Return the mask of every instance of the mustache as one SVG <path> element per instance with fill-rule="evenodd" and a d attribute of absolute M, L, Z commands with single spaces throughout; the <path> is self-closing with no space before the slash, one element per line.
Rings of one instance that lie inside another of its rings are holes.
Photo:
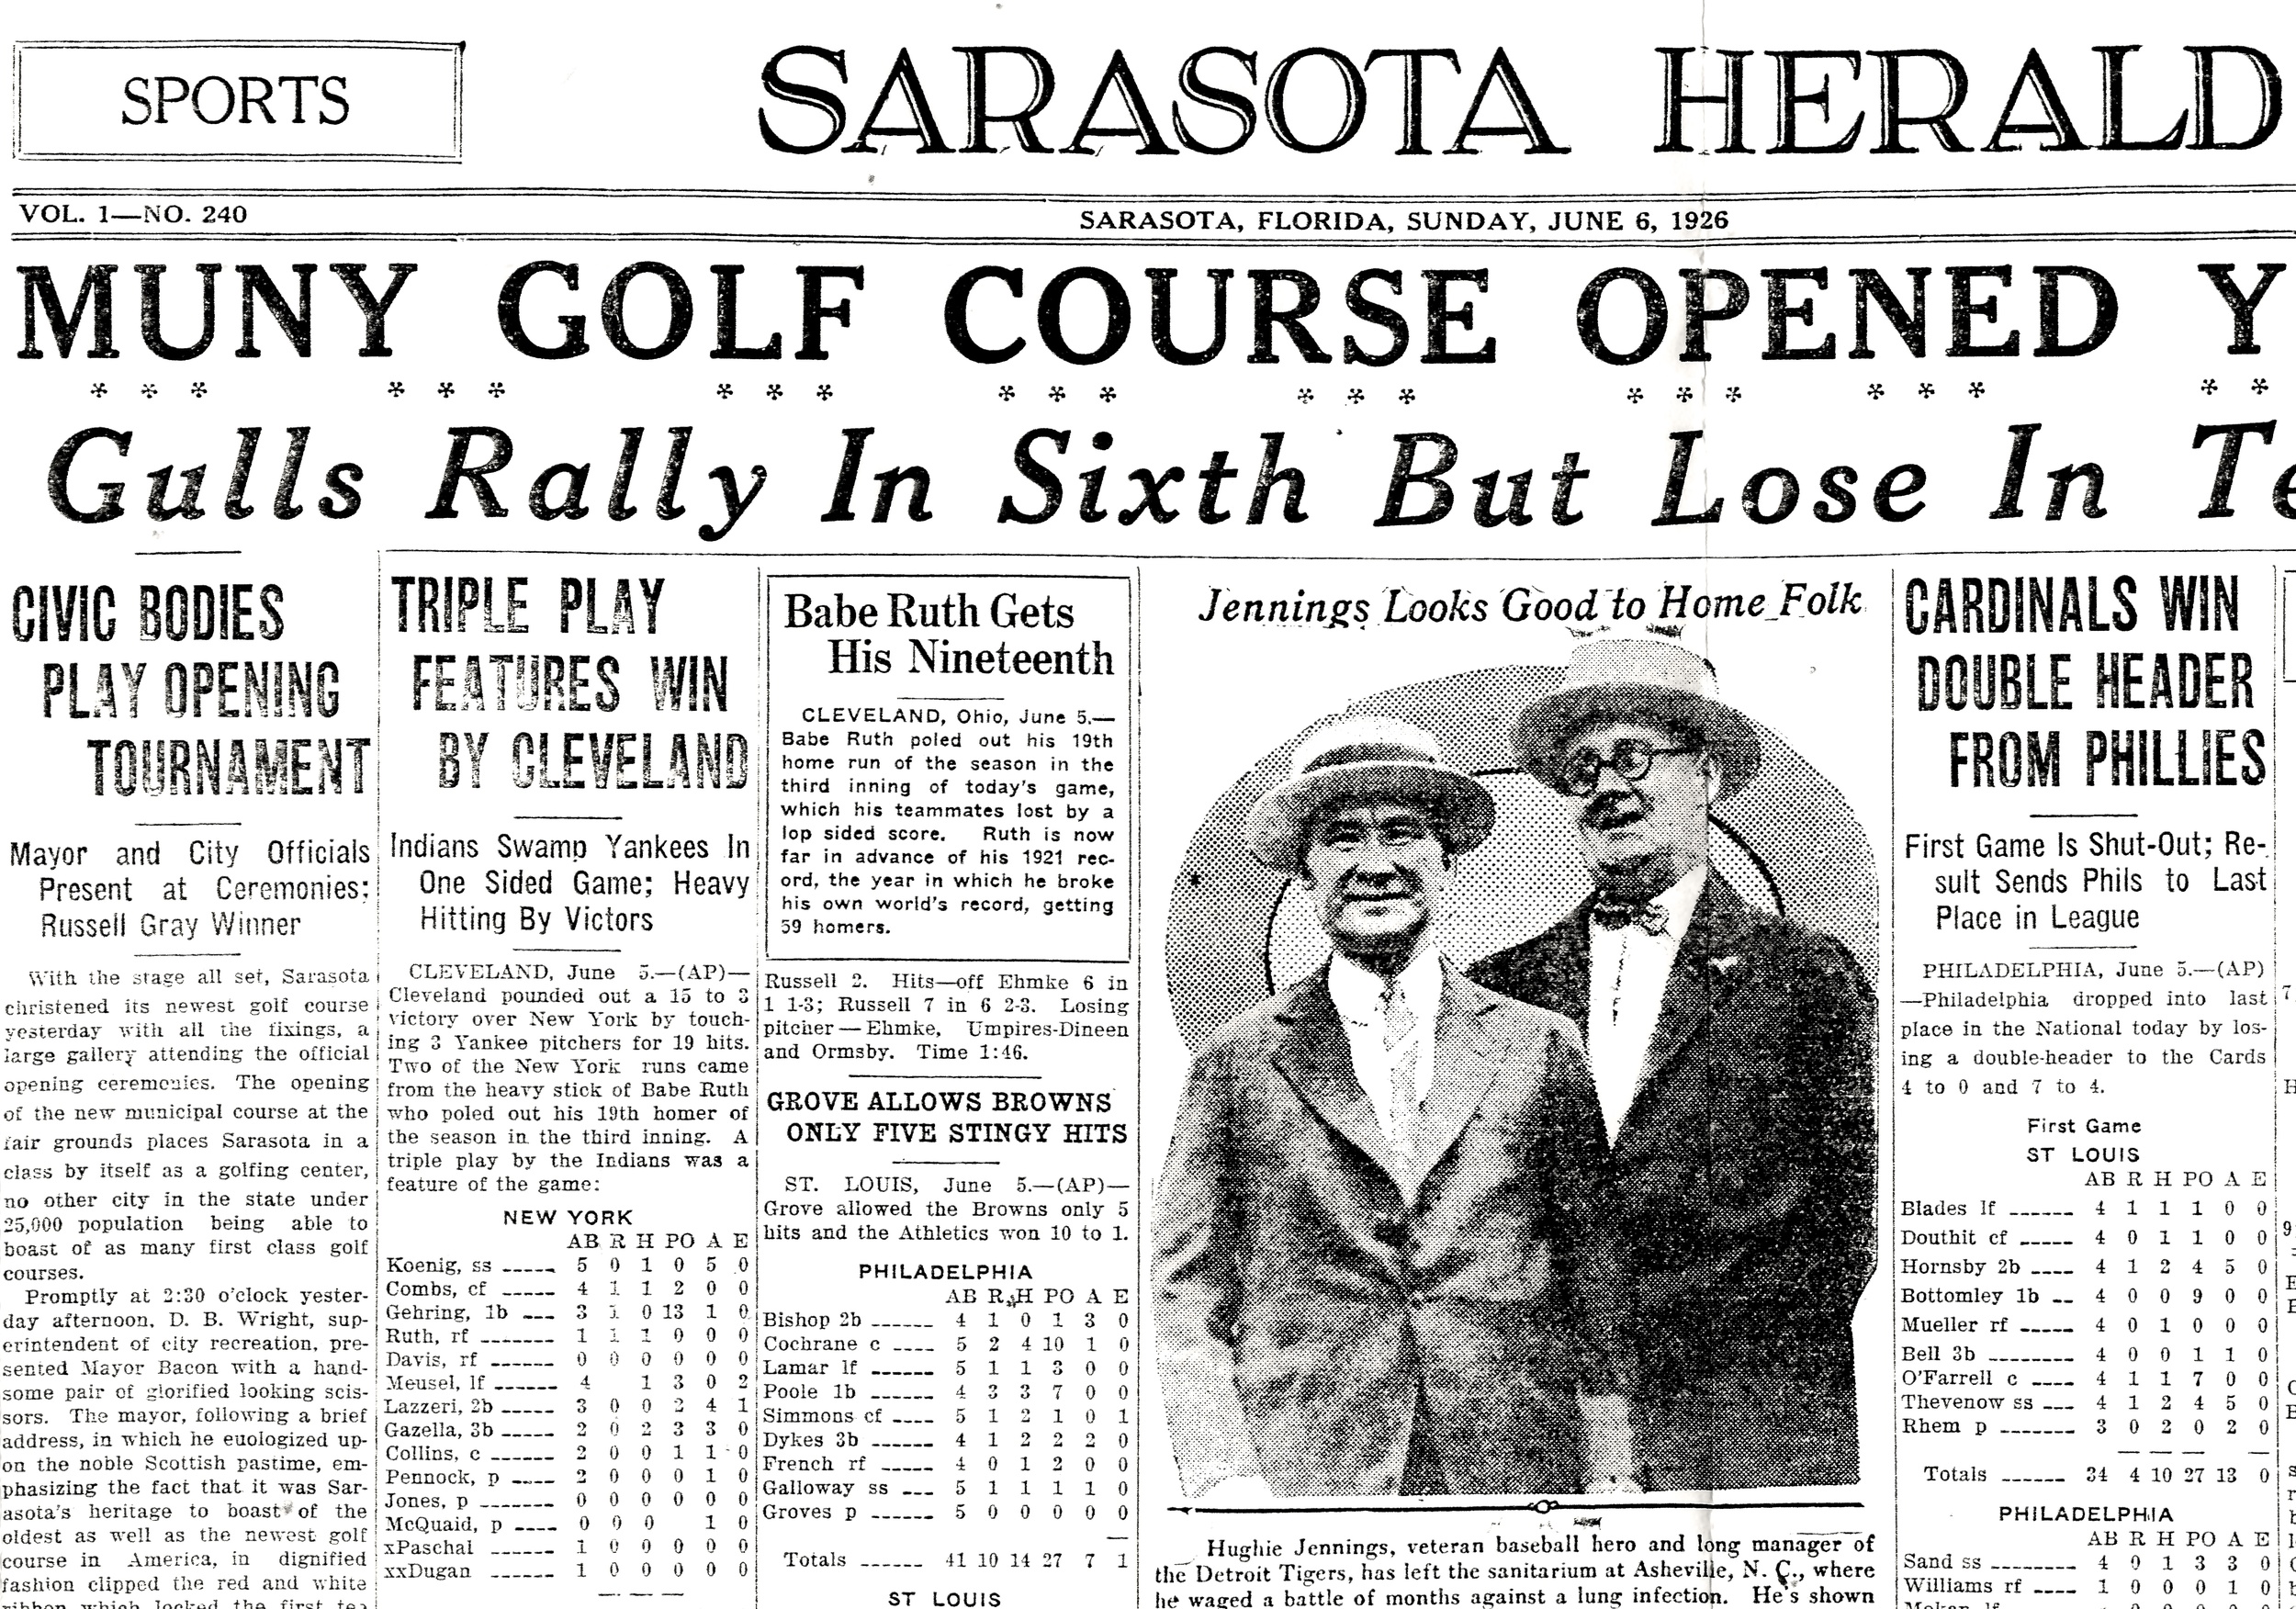
<path fill-rule="evenodd" d="M 1627 823 L 1646 813 L 1638 795 L 1626 791 L 1615 791 L 1597 795 L 1587 807 L 1582 817 L 1584 823 L 1598 829 L 1604 829 Z"/>

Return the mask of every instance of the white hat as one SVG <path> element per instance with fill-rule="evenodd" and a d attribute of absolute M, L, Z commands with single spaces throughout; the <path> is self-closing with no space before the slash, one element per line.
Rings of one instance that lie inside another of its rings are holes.
<path fill-rule="evenodd" d="M 1478 780 L 1443 761 L 1436 738 L 1416 726 L 1388 717 L 1356 717 L 1335 722 L 1311 734 L 1294 753 L 1290 778 L 1263 797 L 1253 811 L 1247 829 L 1252 853 L 1266 864 L 1294 875 L 1301 869 L 1301 839 L 1315 813 L 1335 804 L 1387 799 L 1425 810 L 1446 850 L 1457 854 L 1477 847 L 1489 836 L 1496 814 L 1491 797 Z"/>
<path fill-rule="evenodd" d="M 1516 748 L 1525 769 L 1551 787 L 1559 787 L 1559 769 L 1574 737 L 1593 725 L 1625 723 L 1657 726 L 1695 738 L 1721 767 L 1717 801 L 1735 793 L 1757 771 L 1762 759 L 1760 740 L 1745 716 L 1718 700 L 1716 674 L 1709 661 L 1678 644 L 1656 636 L 1593 637 L 1574 647 L 1560 688 L 1525 709 L 1515 729 Z"/>

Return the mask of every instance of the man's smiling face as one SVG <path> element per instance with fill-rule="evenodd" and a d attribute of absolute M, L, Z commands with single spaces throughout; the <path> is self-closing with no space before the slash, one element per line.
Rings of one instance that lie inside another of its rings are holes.
<path fill-rule="evenodd" d="M 1453 877 L 1451 859 L 1427 814 L 1406 804 L 1377 801 L 1333 807 L 1319 814 L 1310 827 L 1301 870 L 1317 895 L 1319 915 L 1336 950 L 1378 970 L 1407 961 L 1431 925 Z"/>
<path fill-rule="evenodd" d="M 1705 861 L 1709 786 L 1714 763 L 1683 737 L 1660 728 L 1628 722 L 1589 726 L 1570 742 L 1563 770 L 1586 754 L 1603 761 L 1588 794 L 1566 798 L 1596 882 L 1646 897 L 1662 891 Z M 1621 743 L 1644 745 L 1652 752 L 1648 771 L 1638 780 L 1623 779 L 1610 762 Z"/>

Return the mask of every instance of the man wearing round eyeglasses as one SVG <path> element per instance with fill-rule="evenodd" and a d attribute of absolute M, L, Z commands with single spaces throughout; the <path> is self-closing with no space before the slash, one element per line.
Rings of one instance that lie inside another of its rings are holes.
<path fill-rule="evenodd" d="M 1655 638 L 1592 638 L 1575 649 L 1560 689 L 1525 710 L 1515 735 L 1524 769 L 1557 791 L 1577 830 L 1595 884 L 1588 900 L 1548 931 L 1470 968 L 1474 982 L 1570 1018 L 1581 1027 L 1611 1147 L 1592 1203 L 1609 1271 L 1625 1293 L 1635 1343 L 1630 1392 L 1641 1480 L 1654 1491 L 1850 1484 L 1859 1478 L 1851 1318 L 1874 1265 L 1874 998 L 1863 971 L 1840 941 L 1749 906 L 1708 863 L 1709 813 L 1758 772 L 1762 750 L 1750 723 L 1717 697 L 1711 665 L 1675 643 Z"/>

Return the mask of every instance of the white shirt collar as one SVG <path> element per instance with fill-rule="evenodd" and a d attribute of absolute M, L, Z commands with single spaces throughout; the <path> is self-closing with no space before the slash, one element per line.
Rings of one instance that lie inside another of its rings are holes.
<path fill-rule="evenodd" d="M 1356 1023 L 1370 1023 L 1383 1019 L 1390 981 L 1334 950 L 1328 971 L 1328 987 L 1335 1007 L 1343 1018 Z M 1422 947 L 1393 981 L 1410 1010 L 1421 1021 L 1428 1020 L 1441 999 L 1443 971 L 1440 953 L 1432 944 Z"/>
<path fill-rule="evenodd" d="M 1670 888 L 1654 896 L 1649 903 L 1664 911 L 1668 919 L 1667 935 L 1678 940 L 1686 933 L 1707 878 L 1707 868 L 1702 864 L 1686 874 Z"/>

